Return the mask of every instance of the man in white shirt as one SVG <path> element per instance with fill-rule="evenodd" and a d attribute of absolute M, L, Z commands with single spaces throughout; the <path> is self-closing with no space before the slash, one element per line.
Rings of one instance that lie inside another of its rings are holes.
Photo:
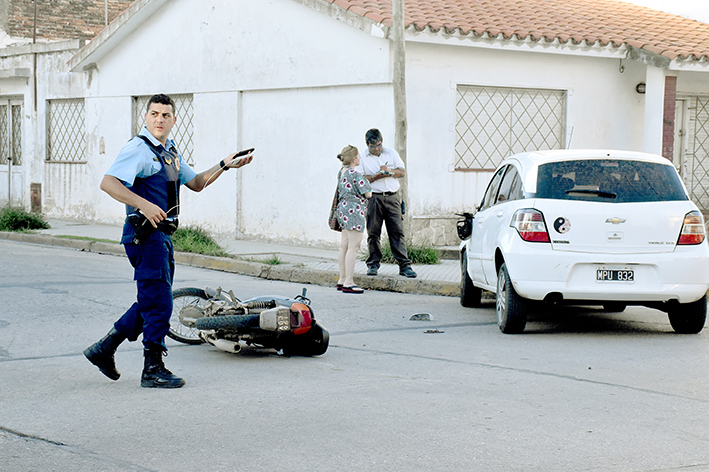
<path fill-rule="evenodd" d="M 382 146 L 382 135 L 378 129 L 369 129 L 365 135 L 367 150 L 361 155 L 361 164 L 355 169 L 368 179 L 372 188 L 372 197 L 369 201 L 366 222 L 368 236 L 369 256 L 366 262 L 368 268 L 367 275 L 372 276 L 377 275 L 382 255 L 380 241 L 382 223 L 385 223 L 392 253 L 400 268 L 399 274 L 414 279 L 417 275 L 411 267 L 411 262 L 408 257 L 403 228 L 403 217 L 401 203 L 398 193 L 400 185 L 397 179 L 405 177 L 405 167 L 403 161 L 395 150 Z"/>

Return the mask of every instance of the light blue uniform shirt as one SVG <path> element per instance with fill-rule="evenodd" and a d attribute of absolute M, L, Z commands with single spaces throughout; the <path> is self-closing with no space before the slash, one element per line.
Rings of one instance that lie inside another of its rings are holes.
<path fill-rule="evenodd" d="M 106 173 L 119 179 L 128 187 L 132 186 L 136 177 L 146 178 L 156 174 L 161 170 L 162 165 L 157 157 L 145 142 L 140 138 L 136 136 L 123 146 L 115 160 Z M 179 153 L 179 178 L 181 186 L 191 181 L 197 174 L 183 159 Z M 157 148 L 163 148 L 162 144 L 143 126 L 139 134 L 148 138 Z M 166 141 L 167 148 L 173 147 L 177 150 L 175 143 L 171 138 Z"/>

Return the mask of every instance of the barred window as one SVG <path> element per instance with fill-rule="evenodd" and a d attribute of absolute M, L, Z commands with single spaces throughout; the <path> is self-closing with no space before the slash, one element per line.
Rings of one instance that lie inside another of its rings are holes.
<path fill-rule="evenodd" d="M 175 103 L 175 114 L 177 121 L 175 125 L 172 129 L 169 137 L 175 141 L 178 149 L 183 158 L 188 165 L 194 166 L 194 145 L 193 138 L 194 134 L 193 121 L 194 114 L 192 94 L 176 94 L 170 96 Z M 137 135 L 145 123 L 144 116 L 146 112 L 147 103 L 152 95 L 140 96 L 133 97 L 132 135 Z"/>
<path fill-rule="evenodd" d="M 56 99 L 47 101 L 47 161 L 69 163 L 86 163 L 86 157 L 87 149 L 85 127 L 85 107 L 84 98 L 79 99 Z"/>
<path fill-rule="evenodd" d="M 459 85 L 457 89 L 456 120 L 455 170 L 494 170 L 505 157 L 521 152 L 542 149 L 565 149 L 566 109 L 567 92 L 560 90 L 521 89 Z"/>

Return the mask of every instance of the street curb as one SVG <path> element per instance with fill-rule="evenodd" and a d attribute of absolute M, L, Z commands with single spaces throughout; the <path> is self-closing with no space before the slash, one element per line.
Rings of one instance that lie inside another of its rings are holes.
<path fill-rule="evenodd" d="M 175 252 L 175 262 L 180 264 L 273 280 L 328 286 L 335 286 L 340 275 L 334 272 L 300 267 L 296 264 L 287 264 L 271 265 L 250 261 L 223 257 L 207 256 L 193 253 Z M 359 287 L 370 290 L 443 296 L 459 296 L 459 284 L 443 281 L 433 281 L 387 276 L 364 276 L 356 275 L 355 282 Z M 49 235 L 0 231 L 0 239 L 18 242 L 69 248 L 81 251 L 122 256 L 126 256 L 120 244 L 59 237 Z"/>

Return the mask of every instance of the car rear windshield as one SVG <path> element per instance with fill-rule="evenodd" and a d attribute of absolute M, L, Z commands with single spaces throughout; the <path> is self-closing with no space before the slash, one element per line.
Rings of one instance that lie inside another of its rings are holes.
<path fill-rule="evenodd" d="M 678 201 L 688 199 L 677 173 L 672 166 L 640 161 L 605 159 L 607 160 L 577 160 L 556 162 L 540 165 L 538 171 L 537 188 L 536 197 L 569 200 L 598 201 L 619 203 L 632 202 Z"/>

